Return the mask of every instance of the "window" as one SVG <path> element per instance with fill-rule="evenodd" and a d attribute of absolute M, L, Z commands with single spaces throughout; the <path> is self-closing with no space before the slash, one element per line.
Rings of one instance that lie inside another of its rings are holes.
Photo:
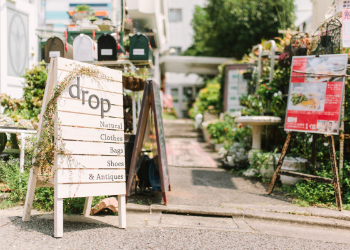
<path fill-rule="evenodd" d="M 179 93 L 178 88 L 172 88 L 170 93 L 173 99 L 174 100 L 172 101 L 177 103 L 179 100 Z"/>
<path fill-rule="evenodd" d="M 182 21 L 182 10 L 180 9 L 170 9 L 169 12 L 169 22 L 178 22 Z"/>
<path fill-rule="evenodd" d="M 174 56 L 182 54 L 181 53 L 181 47 L 171 47 L 169 51 L 170 55 Z"/>

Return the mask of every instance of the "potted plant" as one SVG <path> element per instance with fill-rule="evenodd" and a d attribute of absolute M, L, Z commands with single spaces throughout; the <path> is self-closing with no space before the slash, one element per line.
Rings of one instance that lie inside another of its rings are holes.
<path fill-rule="evenodd" d="M 252 72 L 247 71 L 243 73 L 243 79 L 249 80 L 252 79 Z"/>
<path fill-rule="evenodd" d="M 94 16 L 94 10 L 88 5 L 84 5 L 84 4 L 82 5 L 78 5 L 76 6 L 74 11 L 72 15 L 72 17 L 74 21 L 81 20 L 84 18 L 87 18 L 91 16 Z"/>
<path fill-rule="evenodd" d="M 307 159 L 301 157 L 297 155 L 292 155 L 294 156 L 286 156 L 284 159 L 281 169 L 293 172 L 302 172 L 305 170 L 307 162 Z M 282 175 L 280 175 L 280 179 L 283 185 L 284 184 L 290 186 L 291 186 L 295 185 L 298 181 L 299 180 L 298 178 Z"/>
<path fill-rule="evenodd" d="M 124 41 L 124 48 L 126 52 L 129 52 L 130 44 L 130 39 L 128 38 L 127 37 Z"/>
<path fill-rule="evenodd" d="M 276 87 L 275 87 L 270 83 L 266 84 L 262 84 L 261 83 L 260 88 L 257 93 L 260 98 L 264 108 L 263 111 L 264 116 L 272 116 L 273 114 L 271 110 L 270 109 L 270 104 L 273 97 L 276 92 L 278 91 Z"/>
<path fill-rule="evenodd" d="M 149 78 L 149 75 L 147 74 L 142 75 L 138 75 L 131 73 L 123 73 L 122 81 L 123 83 L 123 87 L 126 89 L 134 91 L 140 91 L 144 89 L 145 83 L 147 78 Z"/>
<path fill-rule="evenodd" d="M 284 52 L 279 56 L 278 61 L 279 65 L 284 68 L 289 68 L 291 65 L 291 61 L 289 55 L 289 53 L 288 52 Z"/>
<path fill-rule="evenodd" d="M 311 41 L 311 37 L 310 39 L 307 34 L 304 36 L 300 36 L 300 38 L 295 41 L 292 45 L 293 49 L 294 50 L 296 55 L 307 55 L 307 52 L 311 45 L 312 45 Z"/>

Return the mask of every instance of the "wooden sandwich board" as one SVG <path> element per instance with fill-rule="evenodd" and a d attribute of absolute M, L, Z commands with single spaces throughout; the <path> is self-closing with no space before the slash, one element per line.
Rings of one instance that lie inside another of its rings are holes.
<path fill-rule="evenodd" d="M 127 185 L 127 197 L 134 193 L 136 189 L 136 175 L 141 164 L 140 160 L 141 152 L 143 144 L 150 110 L 152 111 L 154 119 L 158 161 L 159 171 L 161 182 L 161 187 L 163 195 L 163 199 L 165 206 L 167 202 L 166 192 L 171 190 L 167 160 L 166 151 L 165 139 L 163 126 L 162 113 L 162 108 L 160 96 L 160 90 L 159 85 L 151 80 L 147 80 L 144 89 L 140 113 L 137 130 L 131 162 L 130 167 Z"/>
<path fill-rule="evenodd" d="M 101 78 L 94 82 L 90 76 L 79 76 L 73 79 L 57 100 L 57 114 L 55 118 L 55 143 L 63 143 L 67 152 L 71 154 L 74 161 L 73 165 L 66 155 L 55 155 L 55 165 L 48 182 L 43 183 L 39 174 L 39 168 L 31 168 L 23 217 L 23 221 L 29 221 L 31 213 L 35 187 L 54 187 L 54 237 L 63 237 L 63 198 L 86 197 L 84 212 L 84 216 L 89 215 L 93 196 L 118 195 L 118 216 L 120 228 L 126 228 L 126 215 L 125 198 L 126 190 L 123 111 L 122 84 L 122 72 L 102 67 L 96 67 L 102 73 L 108 78 Z M 90 65 L 58 57 L 51 59 L 40 118 L 43 117 L 46 107 L 56 85 L 60 83 L 69 72 L 77 66 L 88 67 L 95 67 Z M 39 141 L 44 128 L 41 120 L 39 124 L 37 136 Z M 62 137 L 62 141 L 56 139 L 59 132 Z"/>

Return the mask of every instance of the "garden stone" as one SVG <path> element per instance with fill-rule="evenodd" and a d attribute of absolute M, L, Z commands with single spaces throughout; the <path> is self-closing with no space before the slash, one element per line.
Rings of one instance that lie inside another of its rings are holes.
<path fill-rule="evenodd" d="M 97 214 L 99 212 L 107 208 L 114 212 L 114 213 L 118 213 L 118 202 L 115 197 L 110 197 L 112 198 L 108 198 L 104 199 L 97 205 L 95 207 L 91 209 L 90 214 L 91 215 Z"/>

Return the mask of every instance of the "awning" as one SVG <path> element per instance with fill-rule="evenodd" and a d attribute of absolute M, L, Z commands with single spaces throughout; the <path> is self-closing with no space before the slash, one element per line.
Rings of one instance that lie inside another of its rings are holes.
<path fill-rule="evenodd" d="M 163 72 L 183 73 L 188 74 L 193 73 L 203 75 L 215 75 L 219 73 L 218 66 L 224 63 L 233 63 L 233 58 L 211 57 L 206 57 L 184 56 L 160 56 L 160 65 Z"/>

